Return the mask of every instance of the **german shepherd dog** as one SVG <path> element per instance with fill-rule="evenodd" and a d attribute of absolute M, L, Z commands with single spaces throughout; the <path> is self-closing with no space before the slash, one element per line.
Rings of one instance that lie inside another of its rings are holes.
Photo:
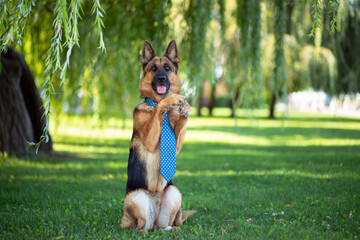
<path fill-rule="evenodd" d="M 190 105 L 186 102 L 185 97 L 178 95 L 180 91 L 180 80 L 177 74 L 178 70 L 179 58 L 176 42 L 173 40 L 169 44 L 163 57 L 157 57 L 150 42 L 145 41 L 142 53 L 141 61 L 142 65 L 142 74 L 139 86 L 141 98 L 149 98 L 158 104 L 155 107 L 146 103 L 139 104 L 135 109 L 133 115 L 133 133 L 130 145 L 130 152 L 128 162 L 128 178 L 126 188 L 126 195 L 124 201 L 124 214 L 122 218 L 121 228 L 137 228 L 139 232 L 146 232 L 153 229 L 162 228 L 166 230 L 173 229 L 180 229 L 177 226 L 181 225 L 185 219 L 196 212 L 194 211 L 181 211 L 181 204 L 182 197 L 180 191 L 172 183 L 170 179 L 169 183 L 160 173 L 160 136 L 165 112 L 168 111 L 168 117 L 170 124 L 174 131 L 176 142 L 176 155 L 181 149 L 185 135 L 187 122 L 191 109 Z"/>

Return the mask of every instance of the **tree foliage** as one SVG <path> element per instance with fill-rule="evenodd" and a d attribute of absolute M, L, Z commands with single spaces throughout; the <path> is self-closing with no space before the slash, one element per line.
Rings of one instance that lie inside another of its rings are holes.
<path fill-rule="evenodd" d="M 312 22 L 311 26 L 312 26 L 311 30 L 309 34 L 309 37 L 313 37 L 315 36 L 315 32 L 317 29 L 321 29 L 323 26 L 324 14 L 324 10 L 326 10 L 330 12 L 331 18 L 331 32 L 335 34 L 338 12 L 340 4 L 340 0 L 312 0 L 314 1 L 310 1 L 311 7 Z M 306 6 L 307 1 L 308 0 L 303 0 Z"/>
<path fill-rule="evenodd" d="M 286 94 L 286 87 L 287 72 L 285 60 L 284 49 L 284 38 L 286 26 L 285 25 L 286 21 L 285 16 L 285 4 L 283 0 L 276 0 L 274 6 L 275 17 L 274 32 L 275 43 L 274 52 L 274 71 L 273 84 L 271 87 L 271 92 L 277 96 L 276 98 L 279 99 L 279 95 Z"/>
<path fill-rule="evenodd" d="M 200 93 L 204 75 L 204 65 L 205 53 L 204 55 L 205 49 L 207 27 L 210 21 L 214 2 L 211 0 L 190 0 L 187 10 L 185 14 L 185 18 L 187 23 L 187 32 L 186 36 L 184 40 L 185 48 L 188 52 L 185 52 L 185 57 L 187 65 L 187 77 L 191 85 L 195 86 L 195 91 L 197 94 Z M 195 97 L 196 93 L 192 96 Z"/>
<path fill-rule="evenodd" d="M 260 44 L 261 38 L 261 8 L 262 0 L 257 0 L 253 1 L 237 0 L 237 23 L 240 29 L 240 52 L 239 61 L 241 73 L 242 88 L 241 101 L 246 108 L 257 106 L 259 101 L 263 99 L 262 92 L 263 83 L 262 83 L 260 62 L 261 58 Z"/>
<path fill-rule="evenodd" d="M 45 106 L 46 125 L 44 137 L 47 132 L 51 112 L 62 112 L 90 114 L 94 113 L 100 118 L 109 114 L 129 115 L 133 106 L 138 100 L 137 87 L 140 73 L 139 54 L 144 40 L 151 40 L 157 54 L 161 56 L 168 41 L 175 38 L 181 48 L 180 54 L 181 60 L 180 75 L 187 90 L 182 92 L 195 100 L 202 88 L 202 83 L 214 79 L 215 72 L 221 72 L 234 100 L 238 99 L 237 106 L 241 103 L 245 107 L 257 107 L 263 103 L 265 88 L 270 95 L 281 95 L 292 89 L 299 89 L 308 83 L 322 89 L 316 82 L 319 78 L 309 61 L 302 58 L 300 52 L 306 52 L 303 48 L 314 43 L 318 31 L 325 32 L 328 25 L 336 41 L 332 41 L 328 48 L 336 58 L 337 73 L 330 74 L 331 82 L 336 78 L 336 83 L 326 84 L 336 87 L 335 93 L 359 91 L 359 59 L 357 54 L 359 33 L 359 1 L 319 0 L 302 0 L 298 8 L 295 0 L 256 0 L 252 1 L 240 0 L 186 0 L 111 1 L 49 0 L 42 1 L 28 0 L 0 0 L 0 52 L 6 51 L 8 45 L 18 45 L 18 49 L 23 53 L 41 87 Z M 267 65 L 273 67 L 272 81 L 264 80 L 264 47 L 270 35 L 274 36 L 273 59 L 267 59 Z M 313 48 L 312 55 L 324 73 L 335 66 L 324 62 L 328 57 L 327 49 Z M 293 60 L 303 67 L 307 65 L 306 72 L 310 74 L 314 80 L 308 81 L 303 73 L 301 77 L 298 70 L 290 69 L 289 59 Z M 298 49 L 299 54 L 285 50 L 289 42 Z"/>
<path fill-rule="evenodd" d="M 360 0 L 355 0 L 351 1 L 349 0 L 344 2 L 340 10 L 339 22 L 335 38 L 335 43 L 332 49 L 335 54 L 337 62 L 337 68 L 338 76 L 335 84 L 336 94 L 356 93 L 360 92 L 360 40 Z"/>

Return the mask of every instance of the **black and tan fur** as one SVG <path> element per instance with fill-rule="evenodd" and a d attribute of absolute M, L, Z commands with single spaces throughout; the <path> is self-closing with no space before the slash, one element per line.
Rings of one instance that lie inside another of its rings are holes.
<path fill-rule="evenodd" d="M 141 62 L 143 71 L 139 87 L 141 98 L 150 98 L 159 104 L 155 107 L 144 103 L 140 104 L 135 108 L 133 116 L 133 134 L 130 145 L 130 152 L 128 162 L 128 179 L 126 189 L 126 195 L 124 201 L 124 212 L 121 225 L 122 228 L 136 228 L 141 232 L 146 232 L 151 229 L 172 227 L 176 229 L 189 216 L 196 212 L 194 211 L 181 211 L 181 193 L 171 182 L 167 182 L 160 173 L 160 136 L 164 114 L 170 106 L 168 114 L 169 121 L 174 130 L 176 139 L 176 155 L 180 151 L 184 140 L 186 129 L 187 120 L 191 110 L 190 105 L 186 102 L 185 97 L 178 95 L 180 90 L 180 80 L 177 75 L 179 59 L 177 47 L 175 41 L 171 41 L 168 46 L 163 57 L 157 57 L 149 41 L 145 41 L 142 53 Z M 166 87 L 166 92 L 158 93 L 158 86 Z"/>

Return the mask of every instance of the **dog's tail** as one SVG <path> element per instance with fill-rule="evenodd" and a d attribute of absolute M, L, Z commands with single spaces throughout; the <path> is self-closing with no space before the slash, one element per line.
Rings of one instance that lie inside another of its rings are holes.
<path fill-rule="evenodd" d="M 174 225 L 178 226 L 182 225 L 183 222 L 190 216 L 196 213 L 198 211 L 183 211 L 180 209 L 177 213 L 175 218 Z"/>
<path fill-rule="evenodd" d="M 190 211 L 182 211 L 182 216 L 181 219 L 183 223 L 188 217 L 189 217 L 197 212 L 198 211 L 192 210 Z"/>

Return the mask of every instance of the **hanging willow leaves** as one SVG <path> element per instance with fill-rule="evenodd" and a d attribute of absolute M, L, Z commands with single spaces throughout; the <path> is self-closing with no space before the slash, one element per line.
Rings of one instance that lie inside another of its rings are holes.
<path fill-rule="evenodd" d="M 270 112 L 269 117 L 274 119 L 274 110 L 276 101 L 280 99 L 281 96 L 286 96 L 287 94 L 286 84 L 287 78 L 287 74 L 285 58 L 284 53 L 284 37 L 286 29 L 285 25 L 286 21 L 285 7 L 284 0 L 276 0 L 274 6 L 275 17 L 274 26 L 274 36 L 275 40 L 274 57 L 274 64 L 275 64 L 273 72 L 273 78 L 272 85 L 270 88 L 270 97 L 269 95 L 270 101 L 269 105 L 270 107 Z"/>
<path fill-rule="evenodd" d="M 197 95 L 199 94 L 201 86 L 204 69 L 202 68 L 203 64 L 205 48 L 205 44 L 207 27 L 211 17 L 211 12 L 213 4 L 213 1 L 205 0 L 190 0 L 190 1 L 185 17 L 187 22 L 188 28 L 186 43 L 188 51 L 187 53 L 187 57 L 188 77 L 191 85 L 195 87 Z"/>
<path fill-rule="evenodd" d="M 105 12 L 101 5 L 99 0 L 94 0 L 93 8 L 92 9 L 91 13 L 95 15 L 95 20 L 94 25 L 95 23 L 97 31 L 99 38 L 99 47 L 102 51 L 106 51 L 105 45 L 103 37 L 103 33 L 102 28 L 106 27 L 105 26 L 102 19 L 104 15 Z"/>
<path fill-rule="evenodd" d="M 63 84 L 65 79 L 67 67 L 69 66 L 70 62 L 70 58 L 72 51 L 73 48 L 76 44 L 79 48 L 79 39 L 78 22 L 78 18 L 81 19 L 80 10 L 83 13 L 82 7 L 81 6 L 80 1 L 76 0 L 72 0 L 70 3 L 70 15 L 68 21 L 68 26 L 70 34 L 68 36 L 68 40 L 64 46 L 68 48 L 66 54 L 65 62 L 63 63 L 62 70 L 60 75 L 61 83 Z"/>
<path fill-rule="evenodd" d="M 237 23 L 240 29 L 240 55 L 241 81 L 241 96 L 240 100 L 242 105 L 246 108 L 253 108 L 259 105 L 259 103 L 263 98 L 263 81 L 261 75 L 261 64 L 260 66 L 261 58 L 260 46 L 261 34 L 261 0 L 248 1 L 244 0 L 237 0 Z"/>
<path fill-rule="evenodd" d="M 102 3 L 104 9 L 110 9 L 104 18 L 103 38 L 108 50 L 105 55 L 99 51 L 92 51 L 97 47 L 98 42 L 94 40 L 93 28 L 97 28 L 92 23 L 91 19 L 85 18 L 79 24 L 80 35 L 85 37 L 80 39 L 81 48 L 75 48 L 70 67 L 73 70 L 67 75 L 66 86 L 63 87 L 64 96 L 62 101 L 66 103 L 68 111 L 74 113 L 79 111 L 85 114 L 91 114 L 95 113 L 100 119 L 111 114 L 117 114 L 124 117 L 131 114 L 133 106 L 139 102 L 138 88 L 139 76 L 141 72 L 140 53 L 144 40 L 148 40 L 152 43 L 157 54 L 161 55 L 165 49 L 166 45 L 171 37 L 168 33 L 168 23 L 167 19 L 171 5 L 171 2 L 167 0 L 153 0 L 145 2 L 141 1 L 114 3 L 110 1 Z M 88 3 L 83 5 L 85 13 L 89 8 L 94 9 Z"/>
<path fill-rule="evenodd" d="M 274 57 L 275 55 L 274 63 L 275 61 L 274 74 L 274 84 L 273 91 L 277 93 L 283 89 L 285 84 L 286 78 L 286 73 L 284 53 L 284 46 L 283 46 L 285 31 L 285 9 L 284 0 L 275 0 L 275 25 L 274 30 L 275 42 Z"/>
<path fill-rule="evenodd" d="M 309 35 L 309 37 L 313 37 L 315 36 L 315 32 L 317 29 L 321 29 L 323 25 L 323 17 L 324 9 L 329 11 L 330 13 L 331 23 L 330 21 L 331 29 L 331 33 L 335 34 L 337 20 L 338 18 L 339 9 L 341 2 L 340 0 L 311 0 L 309 3 L 311 6 L 311 14 L 312 18 L 311 29 Z M 303 5 L 307 5 L 308 1 L 309 0 L 303 0 Z"/>
<path fill-rule="evenodd" d="M 1 32 L 0 39 L 1 44 L 0 47 L 0 53 L 7 49 L 8 45 L 14 42 L 21 45 L 22 43 L 22 39 L 24 35 L 26 27 L 28 23 L 28 19 L 34 6 L 35 6 L 35 1 L 20 0 L 16 1 L 0 1 L 0 34 Z"/>
<path fill-rule="evenodd" d="M 360 0 L 344 0 L 340 9 L 338 26 L 335 38 L 336 47 L 334 51 L 337 61 L 337 69 L 338 75 L 335 88 L 337 94 L 345 94 L 360 93 L 360 40 Z"/>
<path fill-rule="evenodd" d="M 54 78 L 60 78 L 62 84 L 64 83 L 67 69 L 69 65 L 72 51 L 74 45 L 78 45 L 79 41 L 78 26 L 78 19 L 80 16 L 81 5 L 80 0 L 73 0 L 69 2 L 65 0 L 57 0 L 53 11 L 54 19 L 52 25 L 53 34 L 50 41 L 50 45 L 47 52 L 47 56 L 45 60 L 44 77 L 42 84 L 42 92 L 41 96 L 44 100 L 44 116 L 46 119 L 41 138 L 39 143 L 31 143 L 38 148 L 43 141 L 48 141 L 49 121 L 51 114 L 51 95 L 55 93 Z M 0 31 L 4 33 L 1 36 L 1 52 L 5 50 L 9 44 L 15 42 L 20 44 L 25 34 L 28 20 L 31 16 L 30 14 L 35 5 L 35 1 L 19 1 L 15 3 L 11 1 L 2 1 L 0 6 L 1 10 L 0 20 L 1 18 Z M 100 39 L 100 48 L 105 49 L 105 45 L 103 39 L 102 29 L 103 25 L 102 19 L 104 11 L 98 0 L 94 0 L 94 4 L 93 13 L 95 13 L 95 24 L 98 24 L 98 35 Z M 66 54 L 65 60 L 62 60 L 64 50 Z"/>
<path fill-rule="evenodd" d="M 36 10 L 33 15 L 29 14 L 31 7 L 22 7 L 20 3 L 34 3 L 30 1 L 18 1 L 17 5 L 7 1 L 1 1 L 1 15 L 1 26 L 4 31 L 1 43 L 2 50 L 18 39 L 12 36 L 26 37 L 22 39 L 28 44 L 21 49 L 33 68 L 42 89 L 42 96 L 44 103 L 46 121 L 42 141 L 45 141 L 49 126 L 49 121 L 52 111 L 74 113 L 96 114 L 101 117 L 107 114 L 121 111 L 120 115 L 125 116 L 129 114 L 133 106 L 138 100 L 137 86 L 141 69 L 139 62 L 139 53 L 144 40 L 148 38 L 153 44 L 159 55 L 171 37 L 168 33 L 168 17 L 171 7 L 171 0 L 160 0 L 125 2 L 116 3 L 112 1 L 103 1 L 57 0 L 54 5 L 52 1 L 42 1 L 30 6 Z M 105 54 L 105 45 L 112 50 Z M 106 16 L 105 9 L 112 9 Z M 25 26 L 26 21 L 30 22 L 26 28 L 21 26 Z M 103 51 L 96 51 L 98 47 Z"/>
<path fill-rule="evenodd" d="M 220 24 L 220 32 L 221 46 L 224 47 L 226 46 L 226 39 L 225 41 L 226 29 L 225 12 L 225 0 L 218 0 L 219 10 L 219 20 L 218 20 Z"/>

